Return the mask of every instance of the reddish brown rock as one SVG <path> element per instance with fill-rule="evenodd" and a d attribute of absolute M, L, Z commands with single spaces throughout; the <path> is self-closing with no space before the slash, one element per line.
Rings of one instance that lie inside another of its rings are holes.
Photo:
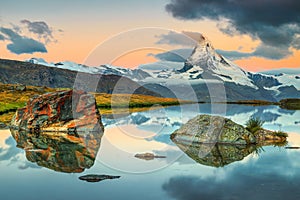
<path fill-rule="evenodd" d="M 86 168 L 90 168 L 93 164 L 100 146 L 101 138 L 103 134 L 103 127 L 100 114 L 97 109 L 94 96 L 81 91 L 74 91 L 73 90 L 45 94 L 29 100 L 26 107 L 18 110 L 11 122 L 11 131 L 12 135 L 17 142 L 17 146 L 24 149 L 28 160 L 36 163 L 41 166 L 57 171 L 66 172 L 82 172 Z"/>
<path fill-rule="evenodd" d="M 101 122 L 101 117 L 97 109 L 96 103 L 93 95 L 87 93 L 82 91 L 76 91 L 71 90 L 45 94 L 29 100 L 26 107 L 18 109 L 11 123 L 13 129 L 29 131 L 42 131 L 46 132 L 57 131 L 63 132 L 92 130 L 101 131 L 103 132 L 103 126 Z"/>

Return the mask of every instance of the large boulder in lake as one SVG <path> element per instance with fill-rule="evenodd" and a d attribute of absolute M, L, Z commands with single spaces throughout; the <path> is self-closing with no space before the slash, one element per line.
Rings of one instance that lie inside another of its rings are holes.
<path fill-rule="evenodd" d="M 198 163 L 209 166 L 218 167 L 222 167 L 231 163 L 242 160 L 253 152 L 258 153 L 261 147 L 267 145 L 276 145 L 281 146 L 286 144 L 286 136 L 279 136 L 268 130 L 262 129 L 259 130 L 254 134 L 250 132 L 244 127 L 227 118 L 218 116 L 200 115 L 190 120 L 179 129 L 172 133 L 171 136 L 172 141 L 187 155 Z"/>
<path fill-rule="evenodd" d="M 36 163 L 41 166 L 57 171 L 66 172 L 81 172 L 86 168 L 90 168 L 93 164 L 100 146 L 101 139 L 103 135 L 103 127 L 100 114 L 96 106 L 96 101 L 92 95 L 82 91 L 76 91 L 70 90 L 60 92 L 50 93 L 35 97 L 28 101 L 25 108 L 18 109 L 11 123 L 11 131 L 12 135 L 17 142 L 17 146 L 24 149 L 28 160 Z"/>
<path fill-rule="evenodd" d="M 227 118 L 219 116 L 204 115 L 200 115 L 190 120 L 179 129 L 172 133 L 171 138 L 174 142 L 178 140 L 189 142 L 195 142 L 209 144 L 217 143 L 226 144 L 243 144 L 241 145 L 250 144 L 255 144 L 256 140 L 255 136 L 244 127 L 238 124 Z"/>
<path fill-rule="evenodd" d="M 27 102 L 27 106 L 18 110 L 12 120 L 11 125 L 13 129 L 38 132 L 41 131 L 47 132 L 56 131 L 64 132 L 85 131 L 98 131 L 103 132 L 103 127 L 100 114 L 97 108 L 94 96 L 83 91 L 79 91 L 67 90 L 69 91 L 64 91 L 44 94 L 31 99 Z"/>

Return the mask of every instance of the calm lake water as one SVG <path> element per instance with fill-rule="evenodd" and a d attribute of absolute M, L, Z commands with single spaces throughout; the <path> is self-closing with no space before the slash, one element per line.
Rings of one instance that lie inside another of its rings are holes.
<path fill-rule="evenodd" d="M 249 154 L 242 160 L 233 162 L 223 167 L 216 167 L 198 163 L 181 151 L 169 138 L 170 134 L 188 120 L 200 113 L 212 113 L 226 116 L 236 122 L 243 125 L 252 116 L 257 116 L 265 121 L 264 128 L 272 130 L 281 130 L 289 133 L 288 146 L 300 146 L 300 111 L 283 110 L 276 106 L 260 106 L 256 107 L 240 105 L 219 105 L 201 104 L 170 107 L 140 112 L 122 116 L 104 116 L 102 120 L 105 126 L 105 131 L 97 157 L 93 166 L 81 173 L 64 173 L 45 168 L 31 162 L 26 159 L 24 150 L 16 147 L 16 143 L 10 134 L 9 130 L 0 131 L 0 191 L 1 199 L 65 199 L 132 199 L 176 199 L 180 200 L 201 199 L 243 200 L 254 199 L 286 199 L 300 199 L 300 150 L 281 147 L 265 146 L 257 152 Z M 97 174 L 120 175 L 119 179 L 106 180 L 95 183 L 85 182 L 77 178 L 87 174 Z M 134 157 L 135 153 L 151 152 L 155 154 L 167 157 L 151 160 L 143 160 Z"/>

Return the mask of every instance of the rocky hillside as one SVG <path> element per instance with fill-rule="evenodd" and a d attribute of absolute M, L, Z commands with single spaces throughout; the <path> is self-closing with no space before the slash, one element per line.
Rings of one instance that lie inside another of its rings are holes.
<path fill-rule="evenodd" d="M 76 77 L 78 74 L 77 72 L 65 69 L 44 66 L 27 62 L 16 61 L 12 60 L 0 59 L 0 82 L 7 84 L 20 84 L 36 86 L 44 86 L 54 88 L 73 88 Z M 134 93 L 155 96 L 160 96 L 159 94 L 143 87 L 137 83 L 133 81 L 128 78 L 112 74 L 108 75 L 91 74 L 87 73 L 81 73 L 81 75 L 86 77 L 84 84 L 88 85 L 90 80 L 99 80 L 97 87 L 95 86 L 89 87 L 91 88 L 95 87 L 96 91 L 94 92 L 103 93 L 112 93 L 114 90 L 117 83 L 119 85 L 117 93 L 130 94 Z M 86 88 L 87 90 L 90 88 Z"/>

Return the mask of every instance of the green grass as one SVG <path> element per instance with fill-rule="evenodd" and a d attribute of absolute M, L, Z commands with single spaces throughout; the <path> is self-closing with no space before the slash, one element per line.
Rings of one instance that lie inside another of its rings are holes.
<path fill-rule="evenodd" d="M 276 131 L 272 133 L 275 135 L 273 136 L 286 137 L 284 138 L 288 137 L 288 134 L 286 132 L 280 131 Z"/>
<path fill-rule="evenodd" d="M 16 111 L 17 109 L 25 106 L 25 102 L 8 103 L 1 102 L 0 103 L 0 115 L 7 113 Z"/>
<path fill-rule="evenodd" d="M 259 118 L 251 117 L 246 123 L 246 129 L 252 133 L 255 134 L 257 131 L 262 129 L 262 125 L 264 124 L 264 121 L 260 120 Z"/>
<path fill-rule="evenodd" d="M 126 108 L 135 109 L 143 109 L 153 107 L 156 105 L 163 106 L 178 105 L 181 103 L 192 103 L 188 101 L 183 101 L 173 98 L 166 98 L 135 94 L 106 94 L 94 93 L 96 100 L 98 109 L 101 109 L 101 113 L 111 113 L 112 108 L 117 108 L 121 110 L 117 112 L 122 112 L 123 109 L 126 113 L 129 110 Z M 7 123 L 11 120 L 11 118 L 17 109 L 25 106 L 27 101 L 35 95 L 40 95 L 49 92 L 59 91 L 67 88 L 50 88 L 44 87 L 26 86 L 26 90 L 20 91 L 11 88 L 16 88 L 16 85 L 10 84 L 0 84 L 0 121 Z"/>
<path fill-rule="evenodd" d="M 134 108 L 151 107 L 157 105 L 163 106 L 178 105 L 181 103 L 190 103 L 187 101 L 181 101 L 177 99 L 173 98 L 154 97 L 152 96 L 136 94 L 94 94 L 96 99 L 98 109 L 99 108 L 103 108 L 107 109 L 114 108 Z"/>

